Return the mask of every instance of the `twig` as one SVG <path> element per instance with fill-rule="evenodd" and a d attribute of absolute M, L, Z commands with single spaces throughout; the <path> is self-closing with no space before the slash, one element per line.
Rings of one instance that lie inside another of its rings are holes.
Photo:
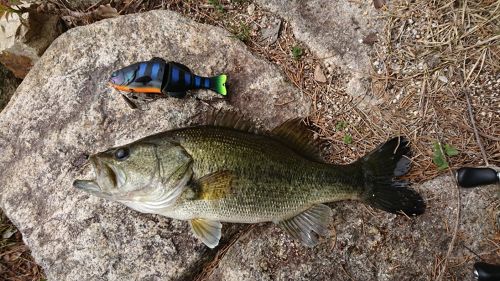
<path fill-rule="evenodd" d="M 458 184 L 454 175 L 450 168 L 448 168 L 449 173 L 453 180 L 455 184 L 456 190 L 456 201 L 457 205 L 456 220 L 455 226 L 453 232 L 452 238 L 449 244 L 447 253 L 443 262 L 443 266 L 440 271 L 437 278 L 436 277 L 436 281 L 441 281 L 443 275 L 447 268 L 449 258 L 453 250 L 456 240 L 457 234 L 459 229 L 461 218 L 461 205 L 460 190 L 458 186 Z"/>
<path fill-rule="evenodd" d="M 464 92 L 466 99 L 468 107 L 468 111 L 469 115 L 472 125 L 474 132 L 475 137 L 478 145 L 480 147 L 481 153 L 485 162 L 486 166 L 489 166 L 488 160 L 483 146 L 481 142 L 477 128 L 475 124 L 473 112 L 472 107 L 469 96 L 468 91 L 469 90 L 465 90 Z"/>

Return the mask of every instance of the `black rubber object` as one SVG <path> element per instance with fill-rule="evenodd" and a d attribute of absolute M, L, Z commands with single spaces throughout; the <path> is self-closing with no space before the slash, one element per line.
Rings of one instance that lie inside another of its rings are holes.
<path fill-rule="evenodd" d="M 476 280 L 481 281 L 499 281 L 500 279 L 500 265 L 489 264 L 487 263 L 482 262 L 478 262 L 474 264 L 474 273 Z"/>
<path fill-rule="evenodd" d="M 465 167 L 457 170 L 456 174 L 458 183 L 462 187 L 469 188 L 484 185 L 494 184 L 499 182 L 499 176 L 497 172 L 493 169 L 489 168 L 473 168 Z"/>

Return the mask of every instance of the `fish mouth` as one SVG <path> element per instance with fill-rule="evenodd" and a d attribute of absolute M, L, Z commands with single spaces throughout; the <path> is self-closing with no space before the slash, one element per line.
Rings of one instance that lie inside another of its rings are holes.
<path fill-rule="evenodd" d="M 104 163 L 104 164 L 107 169 L 108 176 L 111 180 L 115 188 L 119 188 L 125 184 L 126 176 L 122 169 L 119 168 L 113 165 L 107 164 L 109 163 Z"/>
<path fill-rule="evenodd" d="M 91 193 L 104 197 L 111 194 L 111 190 L 119 188 L 124 185 L 126 180 L 126 176 L 124 172 L 120 169 L 111 164 L 101 160 L 91 157 L 89 160 L 93 167 L 96 178 L 93 180 L 75 180 L 73 183 L 73 187 Z"/>
<path fill-rule="evenodd" d="M 96 194 L 100 193 L 102 189 L 96 181 L 97 180 L 78 180 L 78 179 L 73 181 L 73 187 L 90 193 L 94 193 Z M 93 158 L 91 156 L 88 160 L 87 164 L 90 162 L 94 171 L 94 173 L 96 173 L 98 164 L 97 165 L 97 161 Z"/>
<path fill-rule="evenodd" d="M 101 189 L 99 185 L 93 180 L 75 180 L 73 183 L 73 187 L 86 191 L 93 193 L 96 193 L 101 191 Z"/>

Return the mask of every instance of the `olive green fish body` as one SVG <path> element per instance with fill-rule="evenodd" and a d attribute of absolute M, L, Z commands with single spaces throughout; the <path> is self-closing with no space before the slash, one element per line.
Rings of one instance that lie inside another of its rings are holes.
<path fill-rule="evenodd" d="M 194 217 L 200 217 L 227 222 L 251 223 L 269 221 L 278 221 L 296 215 L 314 204 L 356 198 L 360 189 L 349 182 L 354 182 L 349 175 L 342 173 L 342 168 L 329 164 L 315 162 L 307 159 L 277 140 L 269 136 L 257 135 L 226 128 L 206 126 L 173 131 L 171 137 L 181 145 L 193 159 L 193 167 L 194 177 L 198 178 L 220 171 L 230 171 L 234 179 L 229 191 L 219 198 L 209 199 L 203 199 L 203 194 L 198 194 L 193 199 L 185 198 L 178 203 L 172 216 L 181 219 L 190 219 Z"/>

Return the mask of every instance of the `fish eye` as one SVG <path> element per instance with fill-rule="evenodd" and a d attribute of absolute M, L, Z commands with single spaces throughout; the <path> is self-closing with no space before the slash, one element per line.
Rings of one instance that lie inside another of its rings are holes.
<path fill-rule="evenodd" d="M 116 71 L 112 73 L 111 76 L 111 77 L 115 77 L 118 76 L 118 72 Z"/>
<path fill-rule="evenodd" d="M 126 148 L 119 148 L 114 152 L 114 156 L 116 160 L 121 161 L 122 161 L 128 158 L 129 154 L 129 150 Z"/>

